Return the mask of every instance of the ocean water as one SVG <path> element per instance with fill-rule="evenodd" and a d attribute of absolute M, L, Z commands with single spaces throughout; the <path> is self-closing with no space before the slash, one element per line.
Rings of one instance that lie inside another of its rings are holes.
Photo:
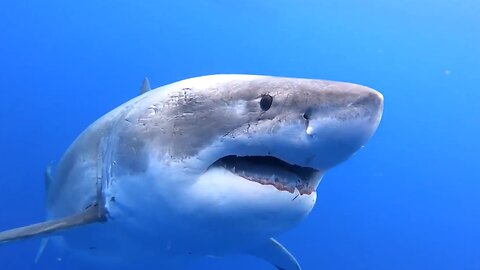
<path fill-rule="evenodd" d="M 396 270 L 413 269 L 478 270 L 480 266 L 480 2 L 472 0 L 358 0 L 315 1 L 257 0 L 229 1 L 225 0 L 133 1 L 35 1 L 0 1 L 0 154 L 0 230 L 41 221 L 44 217 L 44 192 L 43 173 L 46 165 L 59 158 L 76 136 L 95 119 L 137 94 L 142 79 L 147 75 L 154 87 L 189 77 L 219 73 L 242 73 L 314 78 L 347 81 L 367 85 L 381 91 L 385 97 L 384 117 L 377 133 L 364 149 L 326 175 L 319 188 L 317 204 L 310 216 L 299 226 L 278 238 L 296 257 L 305 269 Z M 72 263 L 63 261 L 50 246 L 37 264 L 33 263 L 40 241 L 33 240 L 0 247 L 0 269 L 83 269 Z M 190 269 L 274 269 L 260 260 L 243 255 L 203 260 Z"/>

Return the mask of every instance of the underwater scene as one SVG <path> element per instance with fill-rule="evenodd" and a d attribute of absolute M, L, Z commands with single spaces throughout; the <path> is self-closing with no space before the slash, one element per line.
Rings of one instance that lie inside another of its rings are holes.
<path fill-rule="evenodd" d="M 356 0 L 271 0 L 87 1 L 20 0 L 0 2 L 0 114 L 2 118 L 0 137 L 0 270 L 166 269 L 238 270 L 242 269 L 327 270 L 480 270 L 480 2 L 469 0 Z"/>

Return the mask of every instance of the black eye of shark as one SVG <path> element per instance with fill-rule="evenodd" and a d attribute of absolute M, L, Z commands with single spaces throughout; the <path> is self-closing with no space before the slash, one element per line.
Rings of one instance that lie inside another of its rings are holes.
<path fill-rule="evenodd" d="M 241 156 L 229 155 L 219 159 L 210 166 L 209 169 L 218 168 L 223 168 L 247 180 L 259 183 L 265 185 L 270 185 L 281 191 L 286 191 L 294 194 L 296 189 L 301 194 L 309 194 L 313 193 L 320 177 L 319 171 L 309 167 L 304 167 L 291 164 L 272 156 Z"/>
<path fill-rule="evenodd" d="M 263 111 L 265 111 L 269 110 L 273 102 L 273 97 L 267 94 L 263 95 L 262 96 L 260 102 L 260 106 Z"/>

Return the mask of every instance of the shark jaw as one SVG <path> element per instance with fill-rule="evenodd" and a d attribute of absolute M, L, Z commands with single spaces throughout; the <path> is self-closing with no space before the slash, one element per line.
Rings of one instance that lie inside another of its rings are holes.
<path fill-rule="evenodd" d="M 243 156 L 229 155 L 219 159 L 211 165 L 208 169 L 217 168 L 221 168 L 245 179 L 263 185 L 270 185 L 274 187 L 278 190 L 302 195 L 306 194 L 310 195 L 314 192 L 321 178 L 321 172 L 313 168 L 290 164 L 282 160 L 272 156 Z"/>

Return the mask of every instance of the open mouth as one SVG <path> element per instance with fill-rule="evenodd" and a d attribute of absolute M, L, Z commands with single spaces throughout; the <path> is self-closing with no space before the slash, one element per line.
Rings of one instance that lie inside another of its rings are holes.
<path fill-rule="evenodd" d="M 238 156 L 231 155 L 220 158 L 208 168 L 222 167 L 239 176 L 247 180 L 259 183 L 265 185 L 271 185 L 281 191 L 287 191 L 293 194 L 297 189 L 301 195 L 314 193 L 316 185 L 320 179 L 320 172 L 312 168 L 295 165 L 290 164 L 275 157 L 269 156 Z"/>

